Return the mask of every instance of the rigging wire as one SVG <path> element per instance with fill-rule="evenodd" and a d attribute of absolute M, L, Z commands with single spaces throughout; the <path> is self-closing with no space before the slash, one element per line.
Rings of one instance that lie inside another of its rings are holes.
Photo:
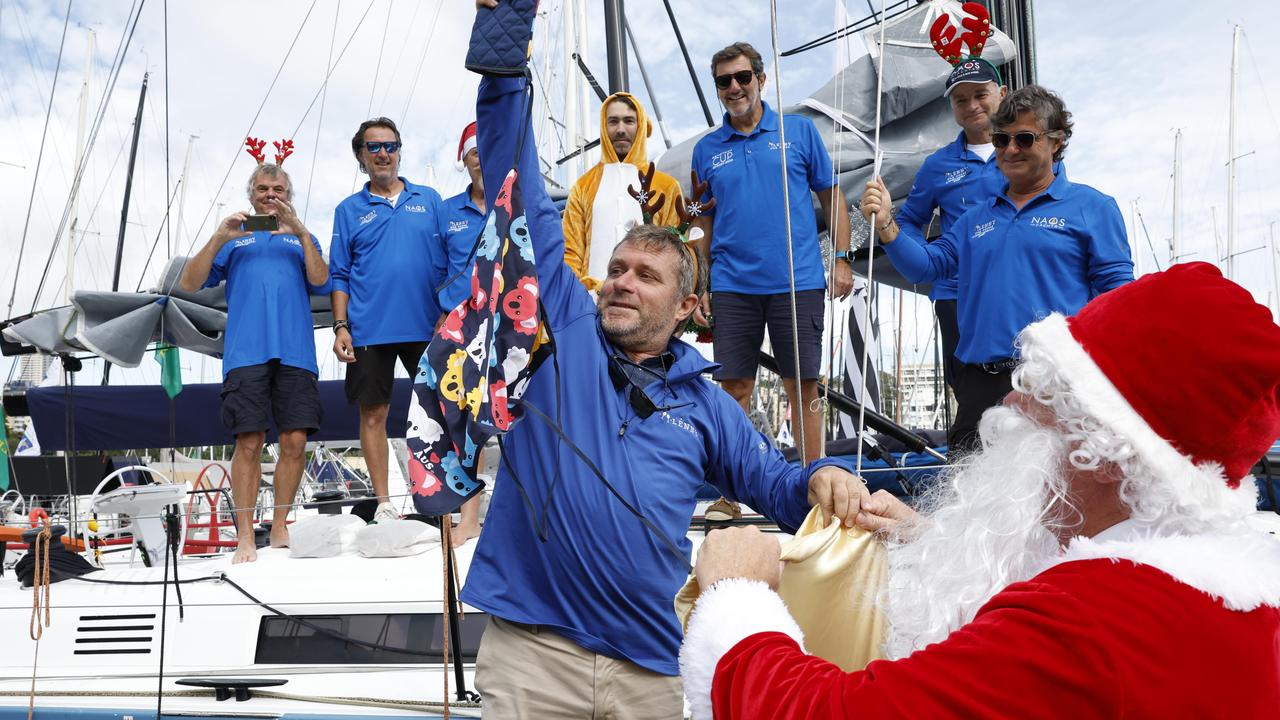
<path fill-rule="evenodd" d="M 260 116 L 294 49 L 315 7 L 317 0 L 312 1 L 269 86 L 244 135 L 248 136 L 257 120 Z M 188 255 L 201 235 L 210 213 L 219 205 L 215 202 L 208 207 L 197 229 L 192 235 L 191 239 L 184 253 Z M 226 184 L 239 156 L 241 146 L 237 145 L 234 153 L 223 178 L 213 196 L 218 198 Z M 173 288 L 166 288 L 166 296 L 171 294 Z"/>
<path fill-rule="evenodd" d="M 422 68 L 433 38 L 437 26 L 440 10 L 443 6 L 443 3 L 438 3 L 430 24 L 431 28 L 429 32 L 416 68 L 413 80 L 410 84 L 409 88 L 409 92 L 400 116 L 403 119 L 407 118 L 410 105 L 421 75 Z"/>
<path fill-rule="evenodd" d="M 884 71 L 887 58 L 885 51 L 885 33 L 887 22 L 885 0 L 881 0 L 881 16 L 879 41 L 877 47 L 877 52 L 880 61 L 877 71 L 875 125 L 873 156 L 873 179 L 880 176 L 882 158 L 880 144 Z M 873 288 L 874 253 L 877 230 L 874 215 L 869 223 L 868 236 L 867 271 L 866 275 L 868 286 Z M 868 387 L 867 374 L 869 355 L 869 343 L 864 341 L 861 363 L 862 396 L 866 396 Z M 860 440 L 866 432 L 866 415 L 865 402 L 859 406 L 859 415 L 856 430 L 857 436 Z M 863 456 L 863 442 L 857 442 L 855 474 L 860 476 L 862 472 Z M 871 320 L 870 313 L 871 303 L 868 303 L 864 315 L 864 327 L 869 327 Z"/>
<path fill-rule="evenodd" d="M 794 266 L 794 256 L 789 195 L 789 183 L 785 118 L 782 112 L 783 108 L 780 61 L 778 43 L 777 0 L 770 0 L 770 22 L 775 76 L 774 81 L 776 90 L 783 197 L 786 245 L 789 276 L 789 298 L 793 356 L 795 376 L 795 401 L 792 405 L 792 424 L 799 429 L 794 435 L 802 465 L 818 458 L 807 458 L 805 419 L 808 411 L 804 403 L 801 371 Z M 800 416 L 796 425 L 796 414 Z"/>
<path fill-rule="evenodd" d="M 321 95 L 327 87 L 328 82 L 332 74 L 333 68 L 330 68 L 326 75 L 321 87 L 315 94 L 291 136 L 296 136 L 300 130 L 307 117 Z M 373 6 L 376 0 L 371 0 L 365 11 L 351 33 L 334 63 L 335 68 L 340 62 Z"/>
<path fill-rule="evenodd" d="M 72 181 L 72 186 L 54 237 L 54 243 L 41 275 L 40 281 L 29 311 L 34 312 L 47 279 L 56 251 L 73 210 L 70 199 L 77 196 L 88 165 L 90 155 L 105 119 L 110 100 L 123 65 L 123 60 L 132 40 L 146 0 L 135 0 L 135 4 L 131 7 L 132 23 L 127 17 L 111 68 L 108 73 L 109 79 L 98 108 L 85 145 L 85 150 L 77 165 Z"/>
<path fill-rule="evenodd" d="M 323 119 L 327 97 L 327 86 L 328 74 L 333 70 L 333 53 L 339 21 L 341 6 L 341 0 L 336 3 L 334 23 L 329 48 L 328 57 L 326 63 L 326 73 L 325 80 L 322 86 L 321 102 L 316 134 L 316 147 L 320 147 L 320 140 L 323 124 Z M 304 212 L 302 218 L 304 227 L 309 213 L 309 206 L 314 179 L 314 172 L 319 152 L 312 152 L 312 160 L 308 178 L 306 198 L 304 205 Z M 293 190 L 291 182 L 290 190 Z"/>
<path fill-rule="evenodd" d="M 33 180 L 17 258 L 14 268 L 14 278 L 10 296 L 7 305 L 7 316 L 11 316 L 17 288 L 21 275 L 21 267 L 39 178 L 43 155 L 47 139 L 47 133 L 59 75 L 73 0 L 68 0 L 51 89 L 49 94 L 43 131 L 35 167 Z"/>

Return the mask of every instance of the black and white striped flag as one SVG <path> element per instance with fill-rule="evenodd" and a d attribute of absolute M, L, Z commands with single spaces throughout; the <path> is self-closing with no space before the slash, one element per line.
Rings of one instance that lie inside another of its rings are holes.
<path fill-rule="evenodd" d="M 845 336 L 843 351 L 844 367 L 842 390 L 846 395 L 866 404 L 867 409 L 878 411 L 880 404 L 879 371 L 879 332 L 872 289 L 864 278 L 855 277 L 853 290 L 848 301 L 848 330 Z M 857 416 L 840 413 L 839 437 L 852 438 L 856 433 Z M 867 381 L 864 388 L 862 369 L 864 346 L 868 342 L 868 356 Z"/>

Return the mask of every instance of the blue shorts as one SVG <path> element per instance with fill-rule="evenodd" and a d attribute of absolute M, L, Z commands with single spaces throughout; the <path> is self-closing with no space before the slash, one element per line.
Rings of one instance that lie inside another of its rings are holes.
<path fill-rule="evenodd" d="M 773 353 L 784 378 L 796 378 L 792 332 L 790 293 L 756 295 L 714 291 L 711 298 L 714 327 L 713 347 L 715 359 L 722 367 L 713 374 L 715 380 L 755 379 L 759 355 L 767 326 Z M 796 312 L 799 340 L 801 380 L 818 379 L 820 368 L 826 291 L 822 289 L 796 291 Z"/>
<path fill-rule="evenodd" d="M 283 364 L 277 359 L 262 364 L 235 368 L 227 373 L 221 392 L 221 421 L 234 436 L 244 433 L 268 431 L 273 419 L 276 429 L 281 431 L 303 429 L 310 435 L 319 429 L 323 415 L 316 376 L 308 370 Z"/>

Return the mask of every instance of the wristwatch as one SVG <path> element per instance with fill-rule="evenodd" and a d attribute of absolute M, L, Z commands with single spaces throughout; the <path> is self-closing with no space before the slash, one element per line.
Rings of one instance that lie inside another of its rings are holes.
<path fill-rule="evenodd" d="M 350 333 L 350 323 L 346 320 L 336 320 L 333 325 L 333 329 L 335 333 L 340 329 L 346 329 Z"/>
<path fill-rule="evenodd" d="M 842 260 L 852 265 L 852 259 L 851 252 L 847 250 L 841 250 L 834 253 L 834 259 L 838 261 Z"/>

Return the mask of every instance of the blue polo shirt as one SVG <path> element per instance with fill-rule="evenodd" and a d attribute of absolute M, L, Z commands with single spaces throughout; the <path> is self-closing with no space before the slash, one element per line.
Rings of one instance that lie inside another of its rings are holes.
<path fill-rule="evenodd" d="M 235 368 L 261 364 L 274 360 L 318 374 L 309 294 L 323 295 L 330 292 L 330 283 L 315 287 L 306 280 L 304 251 L 298 238 L 291 234 L 273 234 L 263 230 L 226 242 L 216 255 L 204 287 L 213 287 L 226 280 L 227 318 L 223 357 L 224 376 Z M 318 241 L 312 235 L 310 239 L 317 252 L 321 251 Z"/>
<path fill-rule="evenodd" d="M 1059 172 L 1048 189 L 1018 210 L 1007 197 L 1007 184 L 992 198 L 965 211 L 945 234 L 929 245 L 896 241 L 884 247 L 895 267 L 911 282 L 925 282 L 958 274 L 958 319 L 960 338 L 955 357 L 965 363 L 990 362 L 1017 356 L 1013 341 L 1025 326 L 1054 312 L 1073 315 L 1093 297 L 1133 280 L 1133 266 L 1123 218 L 1114 199 L 1088 186 L 1070 182 Z"/>
<path fill-rule="evenodd" d="M 968 149 L 965 134 L 961 131 L 955 141 L 941 148 L 929 156 L 920 167 L 908 197 L 899 210 L 896 217 L 902 236 L 922 245 L 935 208 L 939 209 L 941 234 L 945 234 L 964 211 L 973 205 L 985 202 L 1003 190 L 1004 178 L 997 165 L 995 152 L 986 161 Z M 958 281 L 953 275 L 934 282 L 929 296 L 931 300 L 955 300 L 958 295 Z"/>
<path fill-rule="evenodd" d="M 369 185 L 344 200 L 335 210 L 333 237 L 330 248 L 330 268 L 333 290 L 349 294 L 348 317 L 353 344 L 358 347 L 392 343 L 429 341 L 441 311 L 436 292 L 446 276 L 447 259 L 442 229 L 444 213 L 440 196 L 435 190 L 401 179 L 405 186 L 393 208 L 388 200 L 369 192 Z"/>
<path fill-rule="evenodd" d="M 471 268 L 467 261 L 485 223 L 485 214 L 470 200 L 471 184 L 463 192 L 443 201 L 443 225 L 446 241 L 448 260 L 446 278 L 457 276 L 442 294 L 443 306 L 446 312 L 457 306 L 471 293 Z"/>
<path fill-rule="evenodd" d="M 790 283 L 788 273 L 778 114 L 765 102 L 761 119 L 750 134 L 745 135 L 732 128 L 726 112 L 722 125 L 698 141 L 692 153 L 692 167 L 710 186 L 709 194 L 716 199 L 711 245 L 710 290 L 754 294 L 789 293 Z M 791 227 L 796 290 L 824 289 L 825 275 L 819 246 L 816 216 L 810 191 L 825 191 L 835 184 L 831 160 L 816 127 L 807 117 L 786 114 L 783 118 L 786 133 Z"/>

